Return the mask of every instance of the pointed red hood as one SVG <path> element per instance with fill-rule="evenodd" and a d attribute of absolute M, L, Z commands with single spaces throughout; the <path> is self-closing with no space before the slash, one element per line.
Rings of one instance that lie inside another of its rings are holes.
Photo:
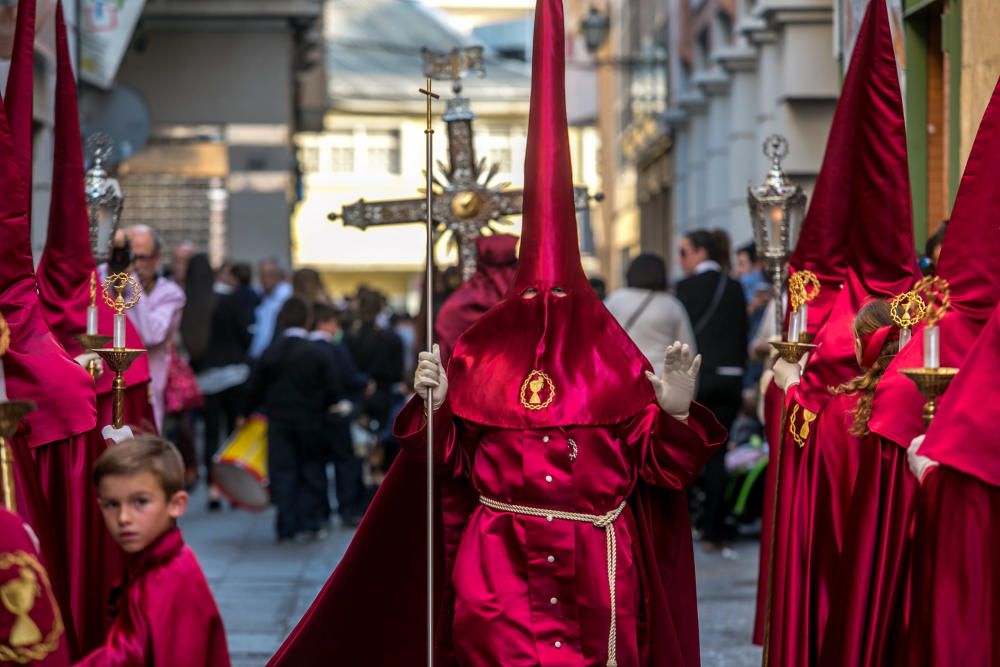
<path fill-rule="evenodd" d="M 941 365 L 963 368 L 965 357 L 1000 299 L 1000 169 L 996 163 L 1000 151 L 1000 79 L 998 81 L 981 123 L 966 166 L 942 246 L 938 275 L 947 280 L 951 288 L 951 307 L 939 324 L 941 345 L 940 352 Z M 922 411 L 924 400 L 912 382 L 896 371 L 900 369 L 923 366 L 923 329 L 922 325 L 890 366 L 875 393 L 870 430 L 903 446 L 908 446 L 912 438 L 923 432 Z"/>
<path fill-rule="evenodd" d="M 919 276 L 913 241 L 913 224 L 907 160 L 904 112 L 886 1 L 873 0 L 868 6 L 858 37 L 838 106 L 835 127 L 840 131 L 850 131 L 850 145 L 838 148 L 831 173 L 839 176 L 837 182 L 827 178 L 825 187 L 835 190 L 846 233 L 841 249 L 848 252 L 848 267 L 843 286 L 816 337 L 817 346 L 804 373 L 798 396 L 799 403 L 816 413 L 831 396 L 829 389 L 857 376 L 860 371 L 855 355 L 853 324 L 857 312 L 870 299 L 888 299 L 911 288 Z M 823 168 L 831 164 L 829 152 Z"/>
<path fill-rule="evenodd" d="M 71 64 L 65 23 L 60 2 L 56 14 L 57 81 L 55 111 L 55 131 L 51 201 L 46 245 L 36 272 L 40 301 L 48 325 L 65 349 L 75 354 L 82 351 L 74 336 L 86 331 L 86 314 L 90 301 L 90 278 L 96 268 L 90 245 L 88 216 L 84 183 L 84 168 L 77 102 L 77 92 Z M 125 378 L 129 386 L 149 380 L 148 360 L 143 354 L 126 373 Z M 104 302 L 98 290 L 99 332 L 110 335 L 113 330 L 113 310 Z M 142 348 L 141 340 L 130 320 L 126 320 L 128 347 Z M 114 374 L 106 373 L 97 380 L 98 394 L 110 392 Z"/>
<path fill-rule="evenodd" d="M 961 370 L 942 399 L 935 418 L 920 449 L 920 453 L 938 462 L 996 487 L 1000 487 L 1000 443 L 995 435 L 996 425 L 995 410 L 982 408 L 1000 405 L 1000 307 L 996 309 L 963 363 Z"/>
<path fill-rule="evenodd" d="M 73 361 L 48 329 L 40 307 L 32 264 L 29 211 L 31 175 L 31 156 L 34 37 L 34 0 L 20 0 L 15 45 L 4 108 L 0 110 L 0 187 L 5 188 L 0 199 L 0 308 L 11 329 L 10 349 L 2 359 L 8 396 L 12 399 L 35 401 L 38 409 L 28 415 L 22 423 L 22 432 L 26 433 L 29 445 L 36 446 L 58 441 L 92 429 L 96 421 L 95 399 L 93 383 L 86 371 Z M 10 110 L 10 125 L 5 110 Z"/>
<path fill-rule="evenodd" d="M 636 415 L 654 399 L 652 390 L 644 375 L 649 363 L 605 308 L 588 283 L 580 259 L 574 206 L 565 94 L 565 32 L 562 0 L 537 0 L 535 16 L 532 87 L 525 174 L 525 208 L 518 270 L 511 292 L 459 339 L 448 369 L 451 407 L 456 415 L 473 422 L 503 428 L 523 428 L 616 423 Z M 535 298 L 523 298 L 528 289 L 538 290 Z M 554 295 L 552 288 L 565 290 L 565 296 Z"/>

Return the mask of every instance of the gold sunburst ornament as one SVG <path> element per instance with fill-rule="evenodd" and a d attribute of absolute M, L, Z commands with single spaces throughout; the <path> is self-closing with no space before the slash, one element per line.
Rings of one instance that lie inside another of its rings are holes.
<path fill-rule="evenodd" d="M 900 330 L 899 345 L 900 349 L 908 343 L 911 337 L 913 327 L 925 318 L 927 311 L 927 304 L 918 292 L 911 290 L 898 295 L 889 302 L 890 308 L 890 315 L 893 321 Z"/>
<path fill-rule="evenodd" d="M 10 329 L 5 319 L 1 313 L 0 315 L 0 356 L 4 356 L 9 348 L 10 340 Z"/>
<path fill-rule="evenodd" d="M 807 305 L 819 295 L 821 287 L 818 277 L 812 272 L 807 270 L 801 270 L 794 273 L 789 279 L 789 304 L 791 311 L 787 340 L 792 343 L 809 342 L 808 333 L 808 316 Z"/>
<path fill-rule="evenodd" d="M 554 384 L 550 376 L 540 370 L 533 370 L 526 378 L 520 387 L 520 401 L 522 406 L 529 410 L 538 411 L 548 408 L 555 399 L 556 392 Z"/>

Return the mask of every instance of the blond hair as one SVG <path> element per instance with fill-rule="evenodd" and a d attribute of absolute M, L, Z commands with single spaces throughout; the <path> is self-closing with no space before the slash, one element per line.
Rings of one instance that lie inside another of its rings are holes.
<path fill-rule="evenodd" d="M 127 476 L 149 472 L 156 478 L 168 499 L 172 498 L 176 493 L 184 489 L 184 465 L 181 455 L 174 445 L 166 440 L 152 435 L 143 435 L 108 447 L 95 462 L 93 473 L 93 481 L 96 487 L 107 476 Z"/>
<path fill-rule="evenodd" d="M 899 350 L 898 338 L 889 337 L 885 342 L 875 363 L 869 369 L 863 369 L 863 373 L 849 381 L 840 385 L 833 389 L 834 393 L 859 394 L 858 401 L 854 410 L 853 421 L 848 431 L 853 436 L 867 436 L 870 432 L 868 425 L 871 416 L 874 393 L 887 368 Z M 854 320 L 854 332 L 858 340 L 882 327 L 894 324 L 889 305 L 886 301 L 876 300 L 868 303 L 860 309 Z"/>

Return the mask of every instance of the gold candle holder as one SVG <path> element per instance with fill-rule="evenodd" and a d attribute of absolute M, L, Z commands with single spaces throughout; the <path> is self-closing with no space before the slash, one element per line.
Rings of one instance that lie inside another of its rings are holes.
<path fill-rule="evenodd" d="M 103 283 L 103 290 L 106 303 L 115 310 L 115 328 L 119 333 L 115 337 L 116 341 L 120 340 L 122 344 L 111 348 L 91 349 L 102 358 L 115 375 L 112 385 L 113 409 L 113 429 L 121 429 L 124 424 L 124 395 L 126 384 L 123 375 L 137 358 L 147 350 L 139 348 L 132 349 L 124 347 L 124 323 L 125 311 L 132 308 L 138 303 L 142 290 L 137 280 L 126 273 L 119 273 L 108 276 Z M 116 294 L 111 295 L 112 289 Z"/>
<path fill-rule="evenodd" d="M 2 505 L 12 512 L 16 512 L 16 503 L 13 453 L 9 443 L 10 439 L 15 435 L 23 418 L 36 407 L 32 401 L 0 401 L 0 498 Z"/>
<path fill-rule="evenodd" d="M 74 337 L 84 350 L 88 350 L 93 351 L 97 348 L 103 348 L 107 343 L 111 341 L 111 336 L 101 335 L 78 334 Z M 91 376 L 96 380 L 99 374 L 97 360 L 92 360 L 88 362 L 87 369 Z"/>
<path fill-rule="evenodd" d="M 781 341 L 771 341 L 770 345 L 777 350 L 780 358 L 789 363 L 797 363 L 808 353 L 817 348 L 815 344 L 808 343 Z"/>
<path fill-rule="evenodd" d="M 809 333 L 805 331 L 801 331 L 799 338 L 799 343 L 802 344 L 810 345 L 815 341 L 815 336 L 813 333 Z"/>
<path fill-rule="evenodd" d="M 925 428 L 929 427 L 935 415 L 939 398 L 943 395 L 958 372 L 957 368 L 944 367 L 946 368 L 919 368 L 901 369 L 900 372 L 914 382 L 922 395 L 927 399 L 923 409 L 923 416 Z"/>

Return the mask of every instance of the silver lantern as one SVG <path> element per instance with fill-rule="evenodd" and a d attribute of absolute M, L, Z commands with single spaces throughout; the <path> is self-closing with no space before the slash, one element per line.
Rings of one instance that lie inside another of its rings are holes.
<path fill-rule="evenodd" d="M 85 175 L 85 191 L 89 222 L 89 233 L 92 252 L 95 262 L 100 264 L 109 260 L 112 240 L 119 227 L 124 200 L 121 187 L 117 179 L 110 175 L 107 167 L 114 148 L 109 137 L 101 132 L 88 138 L 87 149 L 93 163 Z"/>
<path fill-rule="evenodd" d="M 776 332 L 780 335 L 783 329 L 784 311 L 782 306 L 789 260 L 797 242 L 805 211 L 807 198 L 800 187 L 791 183 L 782 169 L 781 162 L 788 154 L 788 142 L 782 135 L 772 135 L 764 141 L 763 152 L 771 161 L 771 167 L 763 185 L 748 188 L 748 203 L 756 248 L 758 256 L 764 260 L 772 280 L 772 287 L 775 306 Z"/>

